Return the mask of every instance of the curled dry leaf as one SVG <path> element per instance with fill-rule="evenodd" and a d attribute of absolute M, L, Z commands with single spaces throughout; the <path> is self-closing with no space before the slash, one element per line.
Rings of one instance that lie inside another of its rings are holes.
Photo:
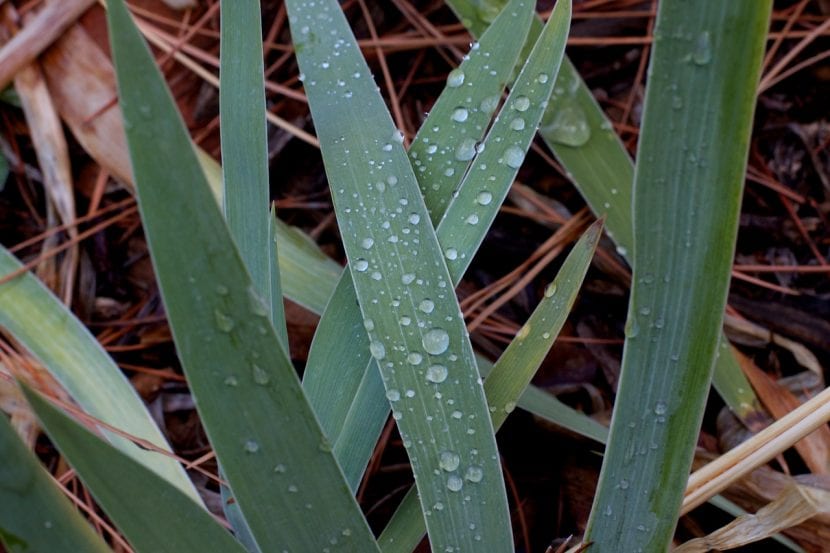
<path fill-rule="evenodd" d="M 781 531 L 801 523 L 819 514 L 826 515 L 830 514 L 830 490 L 803 485 L 792 485 L 787 488 L 773 501 L 754 514 L 749 514 L 738 517 L 731 523 L 704 537 L 691 540 L 676 549 L 675 553 L 701 553 L 713 550 L 729 550 L 767 538 Z"/>

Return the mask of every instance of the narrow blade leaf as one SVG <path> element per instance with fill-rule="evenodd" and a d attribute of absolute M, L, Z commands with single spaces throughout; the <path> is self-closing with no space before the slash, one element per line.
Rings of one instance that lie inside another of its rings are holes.
<path fill-rule="evenodd" d="M 2 462 L 0 470 L 0 546 L 5 545 L 7 552 L 30 551 L 45 552 L 80 551 L 92 553 L 110 553 L 110 549 L 79 514 L 20 439 L 5 414 L 0 414 L 0 458 Z M 195 510 L 202 510 L 189 499 Z"/>
<path fill-rule="evenodd" d="M 104 442 L 64 414 L 35 392 L 23 386 L 24 394 L 50 437 L 75 470 L 101 506 L 113 520 L 137 552 L 174 551 L 236 552 L 243 553 L 244 549 L 207 512 L 178 490 L 149 470 Z"/>
<path fill-rule="evenodd" d="M 128 141 L 146 236 L 177 348 L 204 426 L 241 510 L 261 551 L 306 550 L 372 551 L 377 546 L 305 398 L 295 372 L 269 320 L 270 307 L 256 291 L 229 234 L 195 154 L 185 128 L 147 46 L 143 42 L 122 1 L 109 2 L 108 18 Z"/>
<path fill-rule="evenodd" d="M 0 325 L 6 329 L 30 352 L 34 355 L 87 413 L 131 435 L 145 440 L 164 450 L 170 451 L 169 446 L 133 387 L 118 367 L 80 321 L 31 273 L 26 273 L 0 286 Z M 111 443 L 173 484 L 196 501 L 200 500 L 185 471 L 176 460 L 144 450 L 120 436 L 105 430 L 104 434 Z M 20 269 L 21 263 L 4 248 L 0 247 L 0 273 L 8 274 Z"/>
<path fill-rule="evenodd" d="M 593 551 L 665 551 L 670 545 L 702 417 L 721 328 L 735 240 L 756 91 L 772 2 L 751 0 L 691 5 L 680 0 L 664 0 L 659 6 L 639 147 L 640 160 L 636 174 L 634 275 L 622 369 L 608 445 L 587 533 Z"/>
<path fill-rule="evenodd" d="M 305 76 L 305 86 L 323 155 L 343 239 L 373 356 L 378 360 L 389 400 L 415 472 L 423 511 L 432 513 L 427 524 L 433 550 L 474 550 L 486 542 L 489 552 L 512 551 L 513 547 L 507 502 L 497 449 L 474 356 L 438 241 L 399 134 L 394 126 L 337 1 L 329 0 L 312 4 L 295 0 L 286 2 L 299 65 Z M 461 475 L 472 466 L 484 474 L 479 482 L 465 484 Z"/>

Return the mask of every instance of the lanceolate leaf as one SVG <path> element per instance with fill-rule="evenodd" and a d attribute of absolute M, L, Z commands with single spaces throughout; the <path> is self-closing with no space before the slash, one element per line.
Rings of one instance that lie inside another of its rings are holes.
<path fill-rule="evenodd" d="M 721 328 L 734 245 L 756 91 L 771 6 L 768 0 L 738 0 L 722 3 L 689 4 L 680 0 L 664 0 L 659 6 L 639 148 L 634 209 L 635 227 L 634 275 L 622 369 L 608 446 L 586 536 L 592 551 L 665 551 L 670 545 L 698 433 Z"/>
<path fill-rule="evenodd" d="M 617 252 L 631 262 L 633 239 L 632 210 L 632 191 L 634 168 L 632 161 L 607 118 L 567 57 L 560 68 L 553 97 L 544 118 L 539 134 L 563 166 L 593 212 L 606 218 L 606 233 L 617 243 Z M 718 357 L 715 366 L 713 384 L 732 411 L 739 417 L 743 418 L 760 408 L 757 398 L 733 355 L 727 354 Z M 478 36 L 489 27 L 503 0 L 445 0 L 473 36 Z M 541 18 L 534 18 L 530 32 L 529 42 L 534 41 L 543 28 Z"/>
<path fill-rule="evenodd" d="M 177 110 L 150 53 L 136 29 L 122 1 L 110 1 L 108 15 L 119 88 L 144 227 L 176 346 L 201 418 L 232 491 L 261 551 L 293 550 L 372 551 L 377 546 L 301 390 L 297 376 L 269 320 L 270 307 L 257 292 L 241 260 L 206 181 Z"/>
<path fill-rule="evenodd" d="M 528 321 L 505 351 L 487 376 L 484 386 L 494 427 L 497 431 L 516 406 L 517 402 L 552 346 L 568 317 L 601 236 L 602 225 L 597 221 L 576 244 L 553 282 L 547 287 L 543 298 Z M 425 532 L 414 489 L 409 491 L 379 539 L 382 550 L 386 553 L 409 553 L 416 547 Z M 479 473 L 469 471 L 464 477 L 469 480 L 477 480 Z M 600 429 L 598 433 L 605 440 Z"/>
<path fill-rule="evenodd" d="M 437 233 L 448 263 L 453 285 L 457 284 L 487 231 L 517 172 L 552 90 L 553 83 L 564 48 L 569 21 L 569 3 L 563 2 L 551 17 L 551 21 L 522 71 L 511 94 L 485 141 L 461 157 L 475 157 L 472 170 L 458 183 L 458 178 L 452 185 L 458 189 Z M 355 445 L 348 442 L 348 459 L 340 459 L 349 481 L 356 481 L 368 461 L 374 441 L 368 437 L 377 438 L 383 423 L 382 397 L 365 395 L 370 391 L 380 389 L 375 376 L 363 369 L 360 389 L 343 387 L 341 378 L 323 377 L 333 366 L 342 367 L 343 362 L 331 366 L 331 358 L 328 365 L 318 362 L 313 369 L 319 368 L 316 382 L 326 382 L 329 388 L 337 386 L 337 391 L 327 393 L 324 386 L 316 386 L 319 396 L 325 398 L 338 397 L 338 406 L 346 404 L 353 397 L 347 416 L 333 417 L 332 432 L 343 428 L 344 435 L 353 436 L 358 432 L 364 437 Z M 434 143 L 439 140 L 434 133 L 422 138 L 420 132 L 415 144 L 427 145 L 422 156 L 410 155 L 423 194 L 428 204 L 433 201 L 437 206 L 431 215 L 436 219 L 443 213 L 442 204 L 434 198 L 442 191 L 434 189 L 430 176 L 439 168 L 450 165 L 446 157 L 457 154 L 443 138 L 440 147 Z M 355 349 L 360 342 L 366 343 L 358 316 L 346 294 L 352 290 L 350 284 L 341 282 L 329 308 L 329 316 L 321 320 L 321 328 L 340 325 L 341 335 L 336 343 L 346 342 L 341 347 Z M 451 120 L 451 111 L 446 108 L 452 102 L 446 102 L 444 106 L 433 110 L 424 127 L 435 129 Z M 509 24 L 515 5 L 509 4 L 494 25 L 493 31 L 499 31 L 501 25 Z M 489 43 L 483 39 L 475 53 L 488 59 Z M 340 348 L 319 348 L 318 355 L 328 354 L 333 360 Z M 476 74 L 464 65 L 464 78 L 476 83 Z M 452 129 L 465 128 L 466 120 L 452 122 Z M 348 333 L 341 333 L 346 320 L 350 320 Z M 353 369 L 346 374 L 357 374 L 358 365 L 349 364 Z M 343 411 L 324 407 L 329 415 Z M 353 362 L 361 358 L 357 353 L 349 357 Z M 474 122 L 469 131 L 474 133 L 479 126 Z M 356 445 L 364 445 L 364 450 L 358 450 Z M 379 415 L 374 420 L 368 415 Z M 455 246 L 446 247 L 448 241 Z M 352 429 L 344 424 L 356 425 Z"/>
<path fill-rule="evenodd" d="M 5 414 L 0 414 L 0 509 L 0 543 L 9 552 L 27 551 L 44 552 L 82 551 L 92 553 L 108 553 L 110 549 L 81 516 L 41 466 L 38 460 L 27 448 L 17 435 Z M 189 499 L 194 510 L 202 510 Z"/>
<path fill-rule="evenodd" d="M 414 470 L 433 550 L 476 550 L 483 542 L 491 552 L 512 551 L 513 546 L 505 491 L 494 437 L 474 357 L 442 253 L 414 175 L 402 145 L 403 138 L 393 124 L 338 3 L 333 0 L 311 3 L 291 0 L 286 3 L 295 47 L 327 172 L 344 243 L 373 356 L 378 360 L 389 400 Z M 464 482 L 463 475 L 470 469 L 482 471 L 477 482 Z"/>
<path fill-rule="evenodd" d="M 430 111 L 409 152 L 432 221 L 436 224 L 444 213 L 451 197 L 476 153 L 475 146 L 482 137 L 494 112 L 499 104 L 504 85 L 515 65 L 532 19 L 534 3 L 529 0 L 513 0 L 457 69 L 451 72 L 444 90 Z M 306 393 L 330 439 L 340 441 L 340 432 L 347 420 L 360 426 L 360 435 L 369 436 L 366 448 L 358 449 L 348 442 L 349 455 L 358 463 L 354 468 L 340 459 L 345 472 L 351 480 L 354 470 L 361 474 L 374 445 L 372 434 L 378 436 L 387 412 L 387 402 L 382 395 L 365 402 L 357 386 L 368 378 L 363 375 L 375 365 L 368 354 L 368 342 L 357 305 L 351 275 L 347 272 L 343 276 L 321 320 L 310 351 L 303 383 Z M 358 414 L 376 410 L 381 416 L 373 420 Z M 358 407 L 354 417 L 344 416 L 351 406 Z M 375 431 L 366 429 L 366 420 Z M 367 405 L 371 401 L 384 406 Z"/>
<path fill-rule="evenodd" d="M 101 440 L 54 407 L 46 400 L 24 386 L 24 394 L 52 440 L 68 460 L 97 501 L 117 525 L 137 552 L 186 551 L 243 553 L 244 549 L 207 512 L 178 490 L 146 468 Z M 38 551 L 86 551 L 86 549 L 31 549 Z"/>
<path fill-rule="evenodd" d="M 81 322 L 31 273 L 26 273 L 0 286 L 0 325 L 7 330 L 42 363 L 51 374 L 86 412 L 108 424 L 136 437 L 147 441 L 164 450 L 169 450 L 169 446 L 129 381 Z M 137 447 L 130 441 L 110 432 L 103 432 L 107 439 L 117 447 L 166 479 L 196 501 L 200 500 L 184 470 L 176 460 Z M 0 274 L 8 274 L 19 269 L 21 265 L 11 253 L 0 246 Z"/>

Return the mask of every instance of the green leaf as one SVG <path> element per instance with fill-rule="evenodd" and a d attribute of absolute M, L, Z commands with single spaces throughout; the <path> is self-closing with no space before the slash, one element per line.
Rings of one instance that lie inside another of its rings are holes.
<path fill-rule="evenodd" d="M 755 96 L 772 2 L 749 0 L 691 5 L 680 0 L 664 0 L 659 6 L 640 140 L 634 209 L 635 226 L 634 275 L 622 369 L 608 445 L 586 536 L 593 551 L 665 551 L 670 545 L 700 425 L 720 333 L 733 253 Z"/>
<path fill-rule="evenodd" d="M 286 3 L 297 56 L 329 179 L 336 212 L 373 356 L 378 360 L 389 400 L 416 476 L 422 507 L 429 515 L 427 525 L 433 550 L 475 549 L 485 542 L 489 551 L 512 551 L 513 546 L 505 491 L 495 441 L 473 353 L 440 247 L 409 161 L 402 146 L 403 137 L 394 126 L 337 2 L 332 0 L 311 5 L 293 0 Z M 483 472 L 481 482 L 464 482 L 462 475 L 472 467 Z"/>
<path fill-rule="evenodd" d="M 598 222 L 589 228 L 576 244 L 562 266 L 556 278 L 547 288 L 541 301 L 530 318 L 501 356 L 486 378 L 484 386 L 494 428 L 498 430 L 516 406 L 517 402 L 549 351 L 566 321 L 589 267 L 601 235 L 602 223 Z M 415 548 L 423 536 L 424 530 L 423 518 L 418 510 L 417 497 L 413 490 L 409 491 L 380 537 L 379 542 L 384 553 L 409 553 Z M 464 478 L 474 481 L 480 476 L 478 471 L 468 471 Z"/>
<path fill-rule="evenodd" d="M 539 134 L 564 168 L 592 211 L 606 219 L 606 233 L 617 244 L 617 252 L 630 262 L 633 242 L 632 207 L 632 187 L 634 179 L 634 167 L 632 161 L 607 118 L 571 62 L 566 58 L 563 62 L 558 75 L 554 96 L 546 113 Z M 716 362 L 713 380 L 714 385 L 732 411 L 743 420 L 761 406 L 735 358 L 732 354 L 719 356 Z M 472 34 L 478 36 L 487 29 L 504 0 L 445 0 Z M 537 17 L 532 22 L 529 41 L 534 41 L 542 29 L 542 20 Z M 722 336 L 724 344 L 729 342 Z"/>
<path fill-rule="evenodd" d="M 50 437 L 70 463 L 100 505 L 112 519 L 137 552 L 175 551 L 244 552 L 244 548 L 203 509 L 191 499 L 151 471 L 101 440 L 60 411 L 39 395 L 23 385 L 23 392 Z M 85 549 L 48 549 L 52 551 L 85 551 Z"/>
<path fill-rule="evenodd" d="M 222 157 L 224 214 L 227 225 L 249 272 L 255 288 L 266 301 L 270 303 L 270 267 L 266 252 L 270 251 L 269 221 L 268 217 L 269 189 L 266 122 L 264 117 L 265 103 L 260 0 L 236 0 L 221 4 L 220 75 L 220 128 Z"/>
<path fill-rule="evenodd" d="M 42 467 L 37 459 L 27 448 L 17 435 L 5 414 L 0 414 L 0 481 L 0 543 L 11 553 L 27 551 L 40 552 L 74 552 L 107 553 L 111 550 L 81 516 Z M 202 511 L 191 500 L 194 510 Z M 153 472 L 146 472 L 161 481 Z M 135 464 L 144 470 L 143 465 Z"/>
<path fill-rule="evenodd" d="M 431 110 L 409 151 L 431 220 L 435 223 L 443 216 L 450 199 L 475 154 L 474 145 L 481 139 L 500 100 L 504 85 L 517 60 L 533 15 L 533 3 L 526 0 L 514 0 L 460 65 L 449 74 L 447 85 Z M 372 389 L 380 390 L 377 379 L 365 376 L 367 371 L 376 370 L 369 354 L 368 344 L 349 271 L 343 276 L 323 315 L 310 350 L 303 383 L 307 395 L 329 438 L 337 443 L 341 441 L 340 433 L 347 421 L 360 427 L 358 433 L 346 428 L 348 434 L 366 436 L 362 448 L 343 447 L 350 457 L 349 462 L 338 457 L 350 482 L 359 480 L 383 425 L 383 420 L 369 418 L 375 412 L 384 420 L 388 412 L 387 400 L 382 395 L 366 398 L 358 394 L 368 392 L 369 388 L 358 389 L 362 382 L 375 383 Z M 472 144 L 470 152 L 458 157 L 455 145 Z"/>
<path fill-rule="evenodd" d="M 169 446 L 129 381 L 83 324 L 31 273 L 25 273 L 0 286 L 0 325 L 37 358 L 85 412 L 126 433 L 146 441 L 165 451 L 171 451 Z M 130 441 L 111 432 L 103 431 L 103 435 L 114 445 L 173 484 L 196 501 L 200 499 L 182 466 L 176 460 L 140 448 Z M 9 274 L 21 268 L 19 261 L 4 248 L 0 247 L 0 274 Z"/>
<path fill-rule="evenodd" d="M 177 110 L 150 53 L 134 25 L 122 1 L 110 1 L 108 15 L 118 83 L 144 227 L 176 346 L 201 418 L 234 495 L 261 551 L 310 550 L 370 551 L 377 548 L 373 538 L 301 390 L 298 378 L 269 321 L 270 305 L 257 293 L 229 234 Z"/>

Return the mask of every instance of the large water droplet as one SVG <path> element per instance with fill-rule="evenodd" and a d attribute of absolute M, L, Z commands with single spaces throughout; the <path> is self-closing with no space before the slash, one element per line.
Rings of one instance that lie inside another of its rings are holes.
<path fill-rule="evenodd" d="M 271 381 L 267 372 L 256 364 L 252 364 L 252 376 L 256 384 L 261 385 L 266 385 Z"/>
<path fill-rule="evenodd" d="M 438 328 L 434 328 L 424 334 L 422 340 L 422 345 L 427 352 L 432 355 L 439 355 L 445 353 L 449 346 L 449 335 L 444 329 Z"/>
<path fill-rule="evenodd" d="M 468 138 L 461 141 L 455 151 L 455 156 L 458 161 L 470 161 L 476 154 L 476 140 Z"/>
<path fill-rule="evenodd" d="M 460 456 L 456 453 L 449 451 L 442 451 L 439 456 L 439 465 L 441 469 L 447 472 L 452 472 L 456 470 L 460 464 Z"/>
<path fill-rule="evenodd" d="M 386 396 L 389 401 L 391 401 L 395 402 L 400 400 L 401 396 L 399 391 L 395 389 L 391 389 L 386 392 Z"/>
<path fill-rule="evenodd" d="M 219 330 L 222 332 L 228 333 L 232 331 L 235 326 L 235 322 L 232 318 L 221 311 L 215 310 L 214 312 L 216 324 Z"/>
<path fill-rule="evenodd" d="M 557 286 L 555 282 L 553 282 L 547 287 L 546 288 L 544 292 L 544 296 L 548 298 L 552 297 L 556 294 L 557 288 Z"/>
<path fill-rule="evenodd" d="M 543 84 L 547 83 L 549 79 L 549 75 L 546 73 L 540 73 L 537 77 L 537 81 L 542 84 Z"/>
<path fill-rule="evenodd" d="M 374 244 L 374 239 L 370 237 L 366 237 L 368 238 L 363 239 L 361 243 L 362 248 L 367 250 L 371 249 Z"/>
<path fill-rule="evenodd" d="M 490 96 L 482 100 L 480 104 L 480 111 L 486 115 L 491 115 L 497 108 L 500 100 L 499 96 Z"/>
<path fill-rule="evenodd" d="M 402 284 L 407 285 L 411 284 L 415 279 L 416 275 L 412 273 L 406 273 L 401 276 L 401 280 Z"/>
<path fill-rule="evenodd" d="M 436 384 L 444 382 L 447 378 L 448 374 L 448 371 L 446 367 L 442 365 L 431 365 L 426 372 L 426 379 L 431 382 Z"/>
<path fill-rule="evenodd" d="M 521 117 L 515 117 L 510 123 L 510 128 L 516 131 L 520 131 L 524 129 L 526 124 L 524 119 Z"/>
<path fill-rule="evenodd" d="M 468 468 L 465 474 L 465 478 L 469 481 L 475 483 L 481 482 L 483 478 L 484 472 L 482 468 L 478 466 L 473 465 Z"/>
<path fill-rule="evenodd" d="M 489 191 L 480 191 L 476 198 L 476 202 L 481 205 L 488 205 L 492 202 L 493 196 Z"/>
<path fill-rule="evenodd" d="M 369 265 L 368 261 L 366 259 L 360 258 L 355 261 L 354 267 L 356 271 L 360 272 L 364 272 L 368 269 Z"/>
<path fill-rule="evenodd" d="M 578 147 L 587 143 L 591 136 L 591 130 L 584 112 L 581 107 L 574 103 L 568 103 L 560 108 L 556 113 L 550 123 L 542 127 L 542 132 L 548 135 L 549 138 L 555 142 L 572 147 Z"/>
<path fill-rule="evenodd" d="M 422 362 L 423 358 L 421 354 L 417 352 L 410 352 L 407 356 L 407 362 L 412 365 L 418 365 Z"/>
<path fill-rule="evenodd" d="M 525 155 L 524 151 L 520 148 L 516 146 L 512 146 L 506 150 L 504 154 L 504 160 L 507 165 L 512 168 L 517 169 L 521 166 L 524 159 Z"/>
<path fill-rule="evenodd" d="M 448 75 L 447 80 L 447 86 L 454 88 L 460 87 L 464 83 L 465 77 L 464 71 L 459 68 L 451 70 Z"/>
<path fill-rule="evenodd" d="M 696 65 L 706 65 L 711 61 L 712 55 L 711 37 L 709 31 L 703 31 L 698 36 L 695 42 L 695 48 L 691 58 Z"/>
<path fill-rule="evenodd" d="M 419 310 L 427 314 L 431 313 L 434 309 L 435 305 L 433 301 L 429 299 L 425 299 L 420 302 L 419 306 Z"/>
<path fill-rule="evenodd" d="M 528 97 L 524 96 L 519 96 L 513 101 L 512 106 L 516 111 L 523 112 L 528 110 L 530 106 L 530 101 Z"/>
<path fill-rule="evenodd" d="M 372 341 L 370 344 L 370 353 L 375 359 L 380 360 L 384 358 L 386 354 L 386 351 L 384 345 L 378 341 Z"/>
<path fill-rule="evenodd" d="M 452 474 L 447 479 L 447 488 L 451 491 L 455 492 L 459 492 L 463 487 L 463 480 L 457 475 Z"/>
<path fill-rule="evenodd" d="M 458 122 L 465 122 L 470 114 L 467 109 L 463 107 L 457 107 L 453 112 L 451 116 L 452 120 Z"/>

